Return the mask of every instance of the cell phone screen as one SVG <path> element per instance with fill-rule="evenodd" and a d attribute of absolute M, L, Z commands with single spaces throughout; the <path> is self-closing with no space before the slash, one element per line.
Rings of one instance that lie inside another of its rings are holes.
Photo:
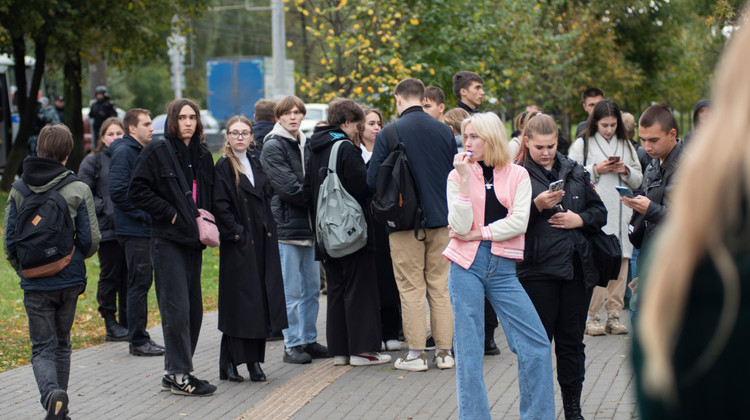
<path fill-rule="evenodd" d="M 631 198 L 635 197 L 633 193 L 629 188 L 621 186 L 615 186 L 615 188 L 621 196 Z"/>

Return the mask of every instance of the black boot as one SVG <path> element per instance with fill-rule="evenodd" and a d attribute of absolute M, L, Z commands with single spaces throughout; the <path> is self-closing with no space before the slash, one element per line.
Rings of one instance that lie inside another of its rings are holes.
<path fill-rule="evenodd" d="M 105 313 L 104 318 L 106 331 L 105 340 L 108 341 L 128 341 L 128 330 L 117 323 L 115 316 L 111 313 Z"/>
<path fill-rule="evenodd" d="M 581 413 L 580 401 L 581 395 L 581 386 L 566 386 L 561 388 L 564 412 L 566 420 L 584 420 L 584 419 Z"/>
<path fill-rule="evenodd" d="M 492 335 L 487 335 L 485 341 L 485 347 L 484 354 L 487 355 L 500 355 L 501 351 L 500 350 L 497 346 Z"/>
<path fill-rule="evenodd" d="M 243 382 L 244 378 L 240 376 L 234 363 L 220 363 L 220 380 L 224 380 L 228 379 L 229 381 L 236 382 Z"/>
<path fill-rule="evenodd" d="M 266 377 L 260 366 L 259 362 L 252 362 L 247 364 L 250 377 L 251 381 L 256 382 L 266 382 Z"/>

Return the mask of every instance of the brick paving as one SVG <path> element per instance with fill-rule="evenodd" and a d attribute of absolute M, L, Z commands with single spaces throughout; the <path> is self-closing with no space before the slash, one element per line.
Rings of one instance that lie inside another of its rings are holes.
<path fill-rule="evenodd" d="M 366 367 L 333 366 L 331 359 L 316 360 L 306 366 L 282 363 L 283 341 L 267 342 L 266 361 L 263 366 L 269 382 L 256 384 L 247 379 L 247 371 L 241 365 L 240 372 L 246 379 L 242 384 L 218 380 L 219 333 L 216 312 L 205 314 L 202 332 L 194 359 L 195 375 L 219 386 L 215 395 L 206 397 L 182 397 L 159 391 L 160 380 L 163 369 L 163 357 L 136 357 L 128 355 L 128 343 L 109 343 L 75 351 L 72 358 L 69 392 L 71 418 L 76 419 L 232 419 L 237 418 L 260 419 L 457 419 L 455 392 L 455 369 L 440 371 L 431 363 L 427 372 L 396 371 L 391 364 Z M 630 419 L 636 417 L 634 379 L 629 357 L 631 336 L 586 337 L 587 373 L 582 399 L 583 416 L 588 419 Z M 519 419 L 516 357 L 510 351 L 499 327 L 495 338 L 502 355 L 485 357 L 484 372 L 493 419 Z M 31 365 L 0 373 L 0 419 L 44 418 Z M 321 308 L 318 320 L 320 342 L 325 343 L 325 297 L 321 297 Z M 557 418 L 563 419 L 559 387 L 555 383 Z M 160 326 L 149 330 L 156 342 L 163 343 Z M 621 320 L 629 326 L 629 320 L 625 311 Z M 404 352 L 391 352 L 394 359 Z"/>

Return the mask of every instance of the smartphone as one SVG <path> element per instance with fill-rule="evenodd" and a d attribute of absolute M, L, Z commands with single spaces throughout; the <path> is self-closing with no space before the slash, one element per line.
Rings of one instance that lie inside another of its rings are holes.
<path fill-rule="evenodd" d="M 564 185 L 564 180 L 558 180 L 549 184 L 549 191 L 552 192 L 558 191 L 563 189 Z"/>
<path fill-rule="evenodd" d="M 633 193 L 628 187 L 620 186 L 615 186 L 615 188 L 621 196 L 630 198 L 634 198 L 634 194 Z"/>
<path fill-rule="evenodd" d="M 609 161 L 614 162 L 619 162 L 620 160 L 620 156 L 609 156 Z"/>

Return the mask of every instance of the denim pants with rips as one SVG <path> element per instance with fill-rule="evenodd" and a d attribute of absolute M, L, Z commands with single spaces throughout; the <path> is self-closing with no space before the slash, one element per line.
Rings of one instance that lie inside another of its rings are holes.
<path fill-rule="evenodd" d="M 24 302 L 29 324 L 29 334 L 32 345 L 32 352 L 31 361 L 34 374 L 40 393 L 42 406 L 46 408 L 47 401 L 52 392 L 59 390 L 67 391 L 70 371 L 71 351 L 71 341 L 70 336 L 78 298 L 85 288 L 83 284 L 59 290 L 44 291 L 24 290 Z"/>
<path fill-rule="evenodd" d="M 484 334 L 484 298 L 489 299 L 500 321 L 510 349 L 518 358 L 518 377 L 520 400 L 520 414 L 522 419 L 554 419 L 555 407 L 550 343 L 535 308 L 516 276 L 515 261 L 491 254 L 491 241 L 482 241 L 472 264 L 468 270 L 452 262 L 450 267 L 449 284 L 450 298 L 454 313 L 454 343 L 458 408 L 460 419 L 491 419 L 490 410 L 483 374 Z"/>

